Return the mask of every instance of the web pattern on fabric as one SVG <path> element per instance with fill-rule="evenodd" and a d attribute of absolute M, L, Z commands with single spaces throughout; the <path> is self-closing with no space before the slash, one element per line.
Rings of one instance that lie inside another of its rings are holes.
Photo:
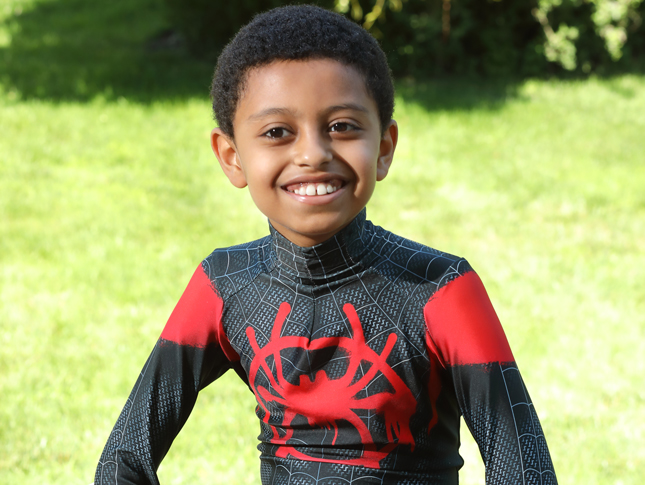
<path fill-rule="evenodd" d="M 279 310 L 279 303 L 289 301 L 292 309 L 283 328 L 284 335 L 299 335 L 311 339 L 326 338 L 339 333 L 353 334 L 341 309 L 346 302 L 351 301 L 366 324 L 366 342 L 378 353 L 385 347 L 387 337 L 394 333 L 399 339 L 395 348 L 392 367 L 404 377 L 419 367 L 427 366 L 428 358 L 419 324 L 423 321 L 419 311 L 431 295 L 454 279 L 471 270 L 466 261 L 406 240 L 366 223 L 366 231 L 353 233 L 353 239 L 342 241 L 338 239 L 322 248 L 312 248 L 307 253 L 279 236 L 226 250 L 214 258 L 206 260 L 205 267 L 225 301 L 237 300 L 240 315 L 229 314 L 227 332 L 246 368 L 256 355 L 234 330 L 253 327 L 261 348 L 271 341 L 270 331 L 261 329 L 257 322 L 270 321 Z M 334 433 L 321 428 L 318 433 L 310 432 L 302 447 L 318 446 L 322 451 L 316 458 L 349 461 L 364 450 L 327 451 Z M 439 453 L 440 459 L 433 459 L 433 454 L 416 454 L 416 464 L 411 469 L 426 473 L 440 462 L 451 462 L 458 468 L 460 459 Z M 354 410 L 374 434 L 384 433 L 386 427 L 378 415 L 368 410 Z M 269 442 L 276 430 L 262 421 L 267 415 L 260 411 L 262 434 L 265 440 L 259 447 L 264 456 L 274 456 L 277 450 Z M 274 466 L 272 479 L 263 472 L 264 484 L 294 483 L 284 466 Z M 295 376 L 306 374 L 313 380 L 318 369 L 311 361 L 289 361 Z M 314 476 L 321 481 L 320 469 L 326 469 L 329 465 L 300 463 L 297 467 L 308 469 L 300 475 L 305 484 Z M 348 366 L 340 359 L 324 370 L 332 377 L 341 377 Z M 395 451 L 382 464 L 386 468 L 407 460 Z M 496 457 L 490 462 L 503 468 L 505 460 L 518 449 L 510 446 L 506 455 Z M 520 446 L 529 463 L 537 448 L 527 446 L 523 437 Z M 363 389 L 366 396 L 383 391 L 376 380 Z M 369 469 L 360 479 L 383 479 L 383 473 Z M 354 257 L 369 246 L 372 259 L 366 265 L 364 257 Z M 498 429 L 510 439 L 518 441 L 509 426 Z M 262 384 L 278 395 L 285 387 L 274 389 L 271 378 Z M 409 389 L 421 400 L 424 389 L 413 384 Z M 274 410 L 277 421 L 284 417 L 279 407 Z M 351 473 L 344 472 L 341 477 L 352 482 Z M 520 476 L 530 476 L 531 469 L 519 472 Z M 418 441 L 426 446 L 427 440 L 417 435 Z M 414 483 L 414 478 L 410 477 L 400 483 Z M 499 411 L 488 409 L 488 416 Z M 494 480 L 490 483 L 514 483 Z M 447 483 L 444 477 L 436 483 Z M 272 371 L 277 374 L 274 361 Z M 292 463 L 285 457 L 285 463 Z"/>
<path fill-rule="evenodd" d="M 517 367 L 511 366 L 503 366 L 502 371 L 504 383 L 512 413 L 518 445 L 521 452 L 521 459 L 523 483 L 533 485 L 552 485 L 557 483 L 555 474 L 545 438 L 536 412 Z M 501 475 L 501 470 L 493 468 L 490 473 Z"/>
<path fill-rule="evenodd" d="M 261 476 L 263 485 L 385 484 L 456 484 L 462 461 L 458 454 L 458 413 L 446 378 L 435 404 L 427 393 L 432 361 L 425 344 L 423 306 L 436 291 L 472 269 L 466 261 L 393 235 L 360 219 L 338 236 L 316 248 L 298 248 L 275 232 L 269 237 L 236 247 L 214 251 L 201 265 L 224 302 L 224 330 L 248 377 L 257 351 L 280 339 L 299 338 L 315 343 L 343 337 L 346 342 L 360 338 L 344 309 L 350 303 L 362 324 L 364 341 L 374 355 L 387 355 L 380 371 L 368 376 L 378 359 L 374 356 L 353 366 L 347 345 L 327 346 L 307 351 L 299 344 L 278 345 L 278 352 L 264 352 L 265 364 L 250 383 L 259 393 Z M 198 384 L 186 380 L 169 362 L 186 362 L 188 350 L 203 359 L 203 351 L 163 342 L 157 344 L 113 431 L 97 471 L 97 483 L 115 483 L 118 476 L 145 475 L 150 483 L 157 483 L 155 470 L 194 403 Z M 457 378 L 485 375 L 498 380 L 489 384 L 506 388 L 501 406 L 473 399 L 466 403 L 468 423 L 486 458 L 488 485 L 556 483 L 543 433 L 516 367 L 504 367 L 494 376 L 487 367 L 465 366 L 452 371 Z M 299 386 L 304 378 L 315 384 L 324 376 L 332 381 L 344 378 L 354 368 L 351 384 L 369 376 L 352 399 L 365 399 L 391 392 L 393 380 L 402 379 L 416 402 L 415 413 L 406 424 L 414 437 L 414 451 L 408 444 L 385 449 L 387 443 L 397 444 L 401 434 L 388 441 L 391 426 L 381 409 L 344 407 L 324 426 L 308 423 L 306 416 L 289 409 L 289 402 L 271 399 Z M 369 451 L 388 451 L 375 468 L 352 465 Z M 284 423 L 301 430 L 290 434 L 288 455 L 280 456 L 285 447 L 274 443 L 289 432 Z M 290 305 L 278 335 L 271 335 L 282 304 Z M 374 440 L 374 448 L 360 447 L 364 428 Z M 440 419 L 430 426 L 435 411 Z M 391 369 L 398 377 L 385 375 Z"/>

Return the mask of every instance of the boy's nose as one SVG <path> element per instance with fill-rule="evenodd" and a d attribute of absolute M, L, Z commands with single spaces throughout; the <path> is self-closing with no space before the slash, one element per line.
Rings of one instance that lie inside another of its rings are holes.
<path fill-rule="evenodd" d="M 293 159 L 296 164 L 300 166 L 308 166 L 317 167 L 332 160 L 333 156 L 331 150 L 329 137 L 321 133 L 311 133 L 303 132 L 294 145 L 294 152 Z"/>

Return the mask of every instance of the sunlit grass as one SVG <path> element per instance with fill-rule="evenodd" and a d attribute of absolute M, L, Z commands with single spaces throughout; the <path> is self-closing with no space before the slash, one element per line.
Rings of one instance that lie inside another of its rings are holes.
<path fill-rule="evenodd" d="M 642 276 L 645 265 L 645 77 L 624 76 L 606 80 L 471 84 L 466 81 L 400 85 L 396 116 L 402 133 L 395 163 L 388 178 L 379 185 L 367 213 L 375 223 L 424 243 L 468 258 L 483 278 L 504 325 L 543 424 L 561 483 L 598 484 L 639 484 L 645 473 L 644 423 L 645 287 Z M 37 86 L 25 82 L 14 60 L 9 74 L 0 67 L 0 466 L 0 484 L 89 483 L 104 442 L 159 332 L 198 262 L 213 249 L 263 236 L 268 228 L 247 195 L 226 183 L 207 144 L 212 123 L 207 93 L 208 79 L 186 79 L 187 86 L 173 87 L 162 71 L 146 79 L 161 78 L 156 97 L 119 77 L 111 92 L 98 89 L 77 93 L 50 71 L 39 98 Z M 259 432 L 252 396 L 234 375 L 226 376 L 202 393 L 195 410 L 160 470 L 163 483 L 258 483 L 259 469 L 255 438 Z M 467 440 L 462 484 L 483 483 L 476 448 Z M 0 23 L 0 56 L 12 55 L 11 32 Z M 27 2 L 12 1 L 9 5 L 29 12 Z M 27 51 L 37 69 L 38 49 Z M 151 18 L 150 34 L 162 20 Z M 158 61 L 146 57 L 149 71 Z M 187 78 L 204 69 L 197 65 Z M 83 71 L 76 63 L 72 75 Z"/>

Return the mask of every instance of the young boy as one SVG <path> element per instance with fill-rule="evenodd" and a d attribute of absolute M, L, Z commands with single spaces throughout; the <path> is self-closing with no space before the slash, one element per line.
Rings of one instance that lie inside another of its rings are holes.
<path fill-rule="evenodd" d="M 313 6 L 279 8 L 258 16 L 229 43 L 218 61 L 212 93 L 219 128 L 212 131 L 212 146 L 225 174 L 236 188 L 248 187 L 255 204 L 269 218 L 271 234 L 263 239 L 213 252 L 199 265 L 157 342 L 108 441 L 96 471 L 95 483 L 159 483 L 155 472 L 190 413 L 200 390 L 233 368 L 256 395 L 259 423 L 262 484 L 456 484 L 463 461 L 459 455 L 459 419 L 462 414 L 481 449 L 488 484 L 557 483 L 542 430 L 502 329 L 480 281 L 466 261 L 394 235 L 366 221 L 364 209 L 377 183 L 388 174 L 397 140 L 397 126 L 393 119 L 393 86 L 383 51 L 366 31 L 341 16 Z"/>

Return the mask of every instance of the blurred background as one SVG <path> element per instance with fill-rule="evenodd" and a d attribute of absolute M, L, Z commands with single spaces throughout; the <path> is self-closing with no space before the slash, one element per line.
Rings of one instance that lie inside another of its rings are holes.
<path fill-rule="evenodd" d="M 370 202 L 367 216 L 387 229 L 445 251 L 467 257 L 481 275 L 501 319 L 542 422 L 561 484 L 641 484 L 645 476 L 645 277 L 645 1 L 639 0 L 320 0 L 319 5 L 335 10 L 364 25 L 378 38 L 389 57 L 397 82 L 396 118 L 402 132 L 393 168 Z M 90 484 L 98 457 L 139 372 L 196 265 L 214 249 L 265 236 L 269 228 L 245 191 L 228 185 L 209 148 L 209 132 L 214 126 L 208 93 L 216 56 L 227 40 L 257 12 L 288 3 L 275 0 L 218 1 L 214 0 L 1 0 L 0 11 L 0 484 Z M 253 396 L 232 373 L 207 388 L 159 471 L 162 484 L 259 484 L 258 433 Z M 464 426 L 462 484 L 483 484 L 483 469 L 477 449 Z"/>

